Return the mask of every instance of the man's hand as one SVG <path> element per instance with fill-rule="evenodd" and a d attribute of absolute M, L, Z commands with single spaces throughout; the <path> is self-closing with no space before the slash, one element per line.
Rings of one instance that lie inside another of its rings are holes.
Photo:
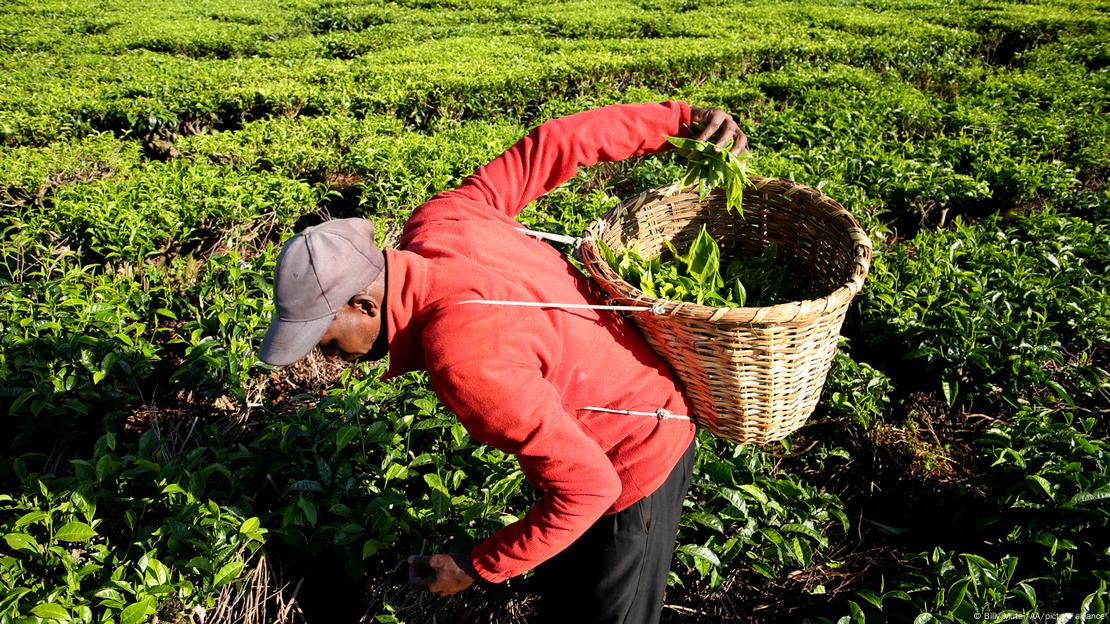
<path fill-rule="evenodd" d="M 738 154 L 747 149 L 747 137 L 731 115 L 723 110 L 691 107 L 691 125 L 702 129 L 695 137 L 698 141 L 713 141 L 718 149 L 723 149 L 731 140 L 735 139 L 730 151 L 734 154 Z"/>
<path fill-rule="evenodd" d="M 438 554 L 432 556 L 414 555 L 409 558 L 409 584 L 414 588 L 430 592 L 439 596 L 448 596 L 464 590 L 475 582 L 478 577 L 468 556 L 457 554 Z"/>

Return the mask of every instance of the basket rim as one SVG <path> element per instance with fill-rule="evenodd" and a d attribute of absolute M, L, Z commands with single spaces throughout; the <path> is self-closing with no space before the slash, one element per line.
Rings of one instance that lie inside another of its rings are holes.
<path fill-rule="evenodd" d="M 838 202 L 819 190 L 789 180 L 752 175 L 752 188 L 760 190 L 770 187 L 788 197 L 800 194 L 819 206 L 826 206 L 830 217 L 844 219 L 848 226 L 844 229 L 855 250 L 850 278 L 824 297 L 759 307 L 712 307 L 691 302 L 666 300 L 650 296 L 627 282 L 602 258 L 596 241 L 609 223 L 630 210 L 635 210 L 646 204 L 697 193 L 698 183 L 684 186 L 679 183 L 647 190 L 624 201 L 587 225 L 582 237 L 580 254 L 587 269 L 594 279 L 623 294 L 611 298 L 623 304 L 649 306 L 654 313 L 691 320 L 727 323 L 761 323 L 774 324 L 804 321 L 845 307 L 862 288 L 870 267 L 873 250 L 871 240 L 853 216 Z M 721 194 L 721 189 L 714 189 L 710 195 Z"/>

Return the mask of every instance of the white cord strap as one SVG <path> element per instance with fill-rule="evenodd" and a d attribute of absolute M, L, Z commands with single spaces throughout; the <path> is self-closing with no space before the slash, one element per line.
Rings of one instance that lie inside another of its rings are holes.
<path fill-rule="evenodd" d="M 503 305 L 523 307 L 606 310 L 633 312 L 651 312 L 657 314 L 664 314 L 664 306 L 669 301 L 661 300 L 651 306 L 600 305 L 568 303 L 520 301 L 490 300 L 465 300 L 457 303 L 464 304 Z"/>
<path fill-rule="evenodd" d="M 587 410 L 628 415 L 655 417 L 659 420 L 691 420 L 688 416 L 674 414 L 665 408 L 660 408 L 654 412 L 648 412 L 605 408 L 589 406 L 580 409 Z"/>
<path fill-rule="evenodd" d="M 466 300 L 458 303 L 465 304 L 503 305 L 526 307 L 605 310 L 635 312 L 651 312 L 655 314 L 663 314 L 668 300 L 660 300 L 649 306 L 600 305 L 545 302 L 492 300 Z M 585 410 L 627 415 L 653 417 L 659 420 L 691 420 L 689 416 L 677 415 L 662 407 L 653 412 L 625 410 L 588 406 L 580 409 Z M 548 240 L 577 247 L 584 240 L 580 237 L 575 237 L 532 230 L 520 227 L 518 231 L 539 239 Z M 600 232 L 604 232 L 605 221 L 598 223 Z"/>
<path fill-rule="evenodd" d="M 521 227 L 516 230 L 537 238 L 540 239 L 550 240 L 555 242 L 577 246 L 581 242 L 581 238 L 544 232 L 531 230 Z"/>

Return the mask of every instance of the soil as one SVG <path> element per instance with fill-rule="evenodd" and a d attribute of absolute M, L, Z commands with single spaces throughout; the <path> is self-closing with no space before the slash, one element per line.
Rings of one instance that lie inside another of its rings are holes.
<path fill-rule="evenodd" d="M 307 393 L 318 394 L 337 384 L 343 371 L 347 369 L 349 365 L 341 359 L 325 357 L 319 350 L 313 350 L 308 356 L 296 363 L 276 370 L 268 375 L 269 385 L 268 397 L 275 403 L 279 403 L 295 396 Z"/>

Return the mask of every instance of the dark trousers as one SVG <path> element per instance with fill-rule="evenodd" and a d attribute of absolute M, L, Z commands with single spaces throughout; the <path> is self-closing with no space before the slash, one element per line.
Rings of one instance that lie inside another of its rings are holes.
<path fill-rule="evenodd" d="M 656 492 L 619 513 L 603 516 L 569 547 L 535 569 L 535 583 L 540 594 L 539 609 L 543 622 L 575 624 L 598 623 L 625 624 L 648 624 L 658 622 L 662 610 L 663 598 L 675 546 L 676 533 L 693 466 L 695 445 L 692 443 L 664 483 Z"/>

